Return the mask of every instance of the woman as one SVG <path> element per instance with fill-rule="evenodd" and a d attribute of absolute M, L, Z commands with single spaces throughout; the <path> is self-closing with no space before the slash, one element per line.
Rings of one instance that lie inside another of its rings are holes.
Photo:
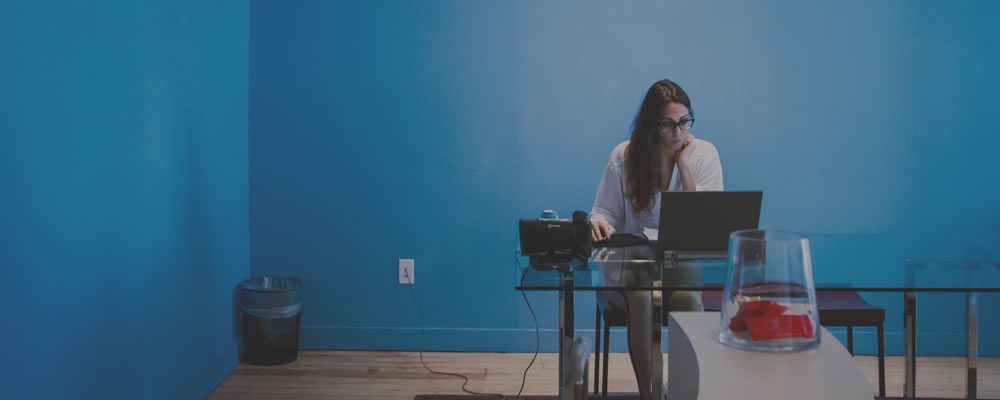
<path fill-rule="evenodd" d="M 647 92 L 634 122 L 630 140 L 619 144 L 610 154 L 604 175 L 600 183 L 591 214 L 592 236 L 595 241 L 605 239 L 616 231 L 642 236 L 642 228 L 658 228 L 660 191 L 723 191 L 722 168 L 717 150 L 711 143 L 694 137 L 690 130 L 694 123 L 694 116 L 688 96 L 676 83 L 664 79 L 654 84 Z"/>
<path fill-rule="evenodd" d="M 659 229 L 660 191 L 722 191 L 723 187 L 721 162 L 716 147 L 707 141 L 695 138 L 690 131 L 694 123 L 694 115 L 689 98 L 680 86 L 669 80 L 662 80 L 652 85 L 645 96 L 635 119 L 630 139 L 616 146 L 609 157 L 591 212 L 592 239 L 596 241 L 609 238 L 615 232 L 631 234 L 642 237 L 644 228 Z M 649 291 L 629 291 L 627 302 L 623 296 L 599 291 L 599 296 L 617 307 L 629 309 L 629 326 L 628 333 L 630 356 L 638 380 L 641 398 L 650 399 L 651 300 Z M 702 309 L 700 296 L 691 292 L 678 292 L 671 295 L 670 304 L 674 311 Z"/>

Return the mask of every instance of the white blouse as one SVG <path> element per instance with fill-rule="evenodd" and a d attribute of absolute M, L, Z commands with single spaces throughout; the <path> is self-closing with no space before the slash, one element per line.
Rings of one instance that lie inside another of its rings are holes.
<path fill-rule="evenodd" d="M 590 216 L 591 221 L 600 221 L 611 225 L 617 233 L 627 233 L 643 237 L 643 228 L 658 229 L 660 204 L 660 193 L 656 191 L 651 208 L 636 215 L 633 211 L 630 199 L 626 198 L 624 157 L 629 141 L 618 144 L 610 154 L 604 174 L 601 180 Z M 714 145 L 707 141 L 695 138 L 689 157 L 693 175 L 696 180 L 696 191 L 723 191 L 723 182 L 721 162 L 717 150 Z M 678 168 L 674 167 L 668 191 L 683 191 Z"/>

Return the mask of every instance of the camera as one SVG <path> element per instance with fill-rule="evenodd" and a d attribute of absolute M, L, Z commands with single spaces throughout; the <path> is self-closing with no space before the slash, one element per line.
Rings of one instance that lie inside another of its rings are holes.
<path fill-rule="evenodd" d="M 575 211 L 572 219 L 551 219 L 547 218 L 519 220 L 519 231 L 521 250 L 521 254 L 529 257 L 531 266 L 537 268 L 547 268 L 563 266 L 567 266 L 574 262 L 582 262 L 585 266 L 592 249 L 591 231 L 587 217 L 587 213 L 583 211 Z"/>

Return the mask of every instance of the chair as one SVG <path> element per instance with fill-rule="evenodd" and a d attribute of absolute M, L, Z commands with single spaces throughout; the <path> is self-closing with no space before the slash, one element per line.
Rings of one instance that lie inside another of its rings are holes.
<path fill-rule="evenodd" d="M 843 326 L 847 328 L 847 349 L 853 356 L 853 326 L 874 326 L 877 330 L 878 380 L 879 397 L 885 397 L 884 342 L 884 327 L 885 313 L 884 309 L 875 307 L 865 301 L 856 291 L 817 291 L 817 305 L 819 309 L 820 323 L 825 326 Z M 625 311 L 617 306 L 599 303 L 596 307 L 594 389 L 595 394 L 600 391 L 603 399 L 607 398 L 609 340 L 611 326 L 627 326 Z M 722 294 L 720 285 L 706 285 L 720 290 L 703 292 L 702 299 L 706 311 L 720 311 Z M 601 363 L 601 353 L 598 348 L 601 341 L 602 319 L 604 322 L 603 331 L 603 375 L 599 381 L 598 376 L 602 374 Z M 664 317 L 664 326 L 668 322 Z M 670 308 L 664 307 L 665 313 Z"/>
<path fill-rule="evenodd" d="M 627 316 L 624 310 L 603 300 L 598 298 L 596 310 L 595 344 L 594 351 L 595 355 L 594 370 L 594 394 L 601 392 L 602 399 L 607 399 L 609 356 L 609 349 L 610 327 L 615 326 L 627 326 Z M 670 292 L 665 292 L 662 297 L 662 307 L 663 311 L 662 326 L 668 326 L 668 312 L 673 309 L 672 304 L 673 297 Z M 605 323 L 603 328 L 604 332 L 603 340 L 603 376 L 601 372 L 601 351 L 599 347 L 601 343 L 601 330 L 602 318 Z M 681 309 L 686 309 L 692 305 L 686 303 L 677 305 Z"/>
<path fill-rule="evenodd" d="M 617 307 L 609 304 L 604 306 L 604 311 L 602 314 L 602 306 L 599 301 L 596 307 L 595 346 L 594 349 L 595 356 L 594 367 L 594 394 L 601 392 L 602 399 L 607 399 L 608 374 L 609 362 L 609 344 L 610 330 L 611 326 L 627 326 L 627 318 L 623 309 Z M 601 334 L 602 318 L 605 322 L 604 327 L 603 356 L 603 374 L 601 374 L 602 369 L 601 360 Z"/>

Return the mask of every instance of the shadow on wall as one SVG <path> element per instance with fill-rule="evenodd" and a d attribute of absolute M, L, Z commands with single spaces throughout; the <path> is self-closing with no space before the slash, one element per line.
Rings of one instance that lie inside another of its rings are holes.
<path fill-rule="evenodd" d="M 232 316 L 233 322 L 233 341 L 237 347 L 238 361 L 242 361 L 243 357 L 242 321 L 242 315 L 240 291 L 240 283 L 237 283 L 232 290 L 232 294 L 233 312 Z"/>

